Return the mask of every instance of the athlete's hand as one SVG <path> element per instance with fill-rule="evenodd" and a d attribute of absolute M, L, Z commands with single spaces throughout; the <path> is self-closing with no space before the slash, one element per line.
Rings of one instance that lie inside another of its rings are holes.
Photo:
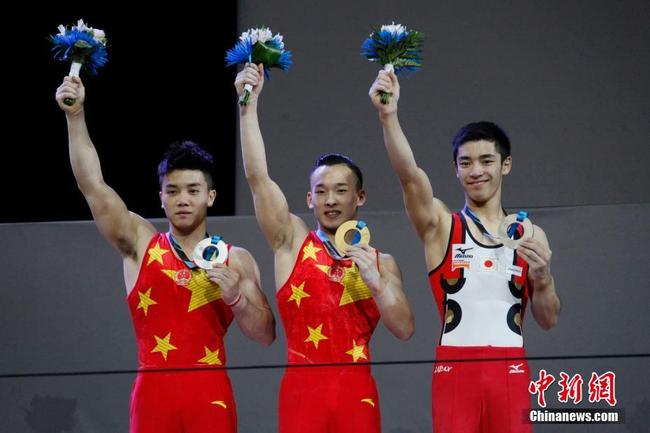
<path fill-rule="evenodd" d="M 236 88 L 238 96 L 241 96 L 244 92 L 244 87 L 247 83 L 253 87 L 250 95 L 249 104 L 257 101 L 258 97 L 262 90 L 264 83 L 264 68 L 262 64 L 257 65 L 250 63 L 245 65 L 243 70 L 238 73 L 234 84 Z"/>
<path fill-rule="evenodd" d="M 389 72 L 382 70 L 380 70 L 369 91 L 369 95 L 374 105 L 378 110 L 380 115 L 385 115 L 397 112 L 397 104 L 400 94 L 400 86 L 397 77 L 393 71 Z M 392 94 L 388 104 L 382 104 L 380 98 L 380 91 Z"/>
<path fill-rule="evenodd" d="M 359 270 L 360 275 L 362 279 L 375 295 L 380 285 L 381 276 L 377 267 L 377 254 L 375 249 L 366 244 L 358 244 L 353 246 L 347 247 L 346 253 L 349 258 L 355 263 Z"/>
<path fill-rule="evenodd" d="M 83 111 L 83 105 L 85 98 L 85 89 L 81 80 L 79 77 L 74 77 L 66 76 L 61 84 L 57 89 L 55 96 L 55 98 L 60 108 L 68 115 L 74 116 Z M 74 104 L 69 106 L 64 103 L 65 98 L 69 98 L 75 100 Z"/>
<path fill-rule="evenodd" d="M 539 240 L 532 237 L 522 241 L 517 248 L 517 252 L 529 265 L 528 277 L 533 281 L 535 287 L 542 287 L 551 283 L 552 279 L 550 266 L 552 253 L 549 247 Z"/>
<path fill-rule="evenodd" d="M 238 284 L 240 277 L 239 273 L 222 263 L 214 263 L 213 269 L 207 270 L 207 277 L 213 282 L 219 285 L 223 301 L 227 304 L 231 304 L 236 301 L 238 296 L 240 296 L 240 292 L 238 286 Z"/>

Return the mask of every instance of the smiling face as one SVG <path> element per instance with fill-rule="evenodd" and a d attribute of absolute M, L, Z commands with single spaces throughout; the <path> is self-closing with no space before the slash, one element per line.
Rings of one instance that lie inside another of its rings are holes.
<path fill-rule="evenodd" d="M 459 147 L 455 163 L 455 172 L 465 192 L 466 200 L 471 203 L 482 205 L 491 200 L 496 200 L 500 202 L 502 181 L 504 176 L 510 172 L 512 161 L 510 155 L 501 162 L 501 155 L 497 152 L 494 142 L 485 140 L 467 141 Z"/>
<path fill-rule="evenodd" d="M 164 176 L 160 194 L 160 198 L 167 217 L 173 227 L 183 233 L 190 233 L 206 220 L 208 207 L 212 206 L 216 197 L 216 191 L 209 188 L 203 171 L 178 169 L 172 171 Z"/>
<path fill-rule="evenodd" d="M 342 223 L 352 219 L 356 219 L 357 208 L 365 203 L 365 191 L 358 188 L 356 177 L 349 167 L 343 164 L 324 165 L 315 169 L 310 178 L 311 189 L 307 194 L 307 203 L 309 208 L 313 210 L 314 215 L 318 222 L 319 228 L 328 233 L 333 234 Z"/>

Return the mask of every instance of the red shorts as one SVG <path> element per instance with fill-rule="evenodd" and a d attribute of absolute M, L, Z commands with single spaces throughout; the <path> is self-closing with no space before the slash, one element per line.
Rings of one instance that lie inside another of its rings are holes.
<path fill-rule="evenodd" d="M 225 371 L 187 371 L 167 373 L 149 372 L 138 373 L 132 391 L 130 407 L 130 433 L 235 433 L 237 429 L 237 414 L 230 381 Z"/>
<path fill-rule="evenodd" d="M 279 410 L 279 433 L 377 433 L 381 432 L 378 395 L 375 382 L 367 366 L 353 367 L 300 367 L 287 369 L 281 383 Z"/>
<path fill-rule="evenodd" d="M 528 389 L 530 378 L 529 368 L 525 359 L 493 361 L 467 362 L 446 362 L 454 359 L 525 358 L 524 348 L 438 346 L 436 350 L 436 360 L 432 376 L 432 406 L 433 428 L 435 433 L 532 433 L 532 424 L 525 422 L 525 411 L 529 409 L 531 399 Z"/>

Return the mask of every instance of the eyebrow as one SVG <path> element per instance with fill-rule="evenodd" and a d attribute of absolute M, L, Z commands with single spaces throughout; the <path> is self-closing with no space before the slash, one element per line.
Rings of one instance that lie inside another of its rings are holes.
<path fill-rule="evenodd" d="M 194 187 L 201 186 L 201 183 L 199 182 L 193 182 L 195 183 L 191 183 L 184 185 L 188 188 Z M 183 187 L 176 184 L 171 183 L 167 183 L 169 184 L 166 184 L 165 188 L 178 188 Z"/>
<path fill-rule="evenodd" d="M 326 185 L 322 183 L 318 183 L 320 184 L 314 185 L 314 188 L 322 188 L 326 187 Z M 344 182 L 345 183 L 336 183 L 335 186 L 348 186 L 348 183 Z"/>
<path fill-rule="evenodd" d="M 478 159 L 481 159 L 494 158 L 498 155 L 491 153 L 489 154 L 485 154 L 479 155 Z M 458 160 L 471 160 L 472 158 L 468 156 L 460 156 L 459 155 Z"/>

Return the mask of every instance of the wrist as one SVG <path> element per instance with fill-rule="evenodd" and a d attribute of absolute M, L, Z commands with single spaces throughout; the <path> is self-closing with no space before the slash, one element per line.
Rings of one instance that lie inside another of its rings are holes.
<path fill-rule="evenodd" d="M 386 124 L 397 121 L 397 108 L 395 108 L 395 110 L 388 111 L 388 112 L 384 111 L 380 111 L 379 113 L 379 117 L 380 121 L 382 124 Z"/>
<path fill-rule="evenodd" d="M 243 295 L 241 291 L 240 292 L 239 290 L 237 295 L 231 299 L 227 300 L 226 298 L 223 299 L 226 306 L 232 308 L 237 305 L 240 304 L 243 297 Z"/>
<path fill-rule="evenodd" d="M 74 111 L 75 112 L 66 111 L 66 118 L 68 122 L 72 122 L 79 121 L 84 119 L 84 109 L 82 105 L 78 110 Z"/>

